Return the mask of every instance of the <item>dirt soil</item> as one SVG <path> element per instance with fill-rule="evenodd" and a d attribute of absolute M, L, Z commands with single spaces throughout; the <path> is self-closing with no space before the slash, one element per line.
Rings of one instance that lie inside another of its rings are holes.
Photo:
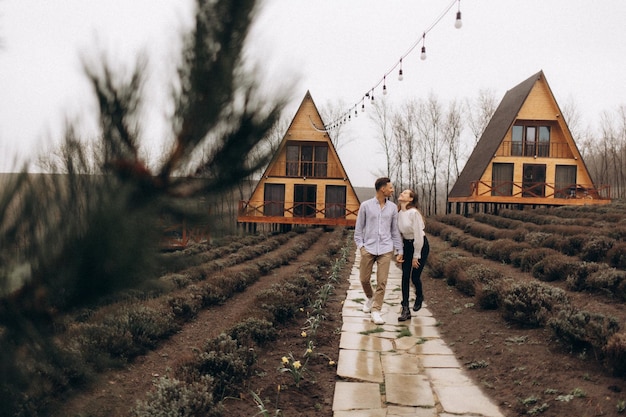
<path fill-rule="evenodd" d="M 439 330 L 462 364 L 467 367 L 467 372 L 500 407 L 506 416 L 534 415 L 555 417 L 559 416 L 619 416 L 616 405 L 626 397 L 624 380 L 612 377 L 588 355 L 566 353 L 552 340 L 549 329 L 520 329 L 505 322 L 500 312 L 479 310 L 472 300 L 446 284 L 445 280 L 430 278 L 427 268 L 423 278 L 426 304 L 439 323 Z M 299 357 L 307 349 L 301 333 L 306 321 L 305 312 L 287 325 L 278 327 L 279 337 L 277 341 L 257 351 L 258 359 L 257 368 L 238 398 L 225 399 L 225 416 L 254 416 L 260 411 L 251 394 L 255 391 L 262 400 L 268 416 L 276 414 L 278 408 L 285 417 L 308 416 L 332 416 L 332 405 L 337 367 L 329 361 L 337 361 L 341 323 L 341 310 L 348 286 L 348 279 L 354 259 L 352 255 L 343 271 L 343 278 L 328 301 L 326 319 L 317 333 L 315 350 L 316 354 L 307 365 L 309 370 L 298 388 L 287 373 L 278 372 L 282 357 L 292 352 Z M 165 375 L 209 339 L 255 313 L 256 293 L 291 276 L 302 265 L 313 260 L 323 251 L 331 235 L 326 232 L 310 249 L 288 265 L 275 270 L 223 305 L 203 312 L 174 336 L 154 351 L 137 359 L 125 369 L 107 373 L 90 389 L 67 402 L 56 416 L 126 416 L 138 400 L 145 399 L 157 377 Z M 609 310 L 624 313 L 623 305 L 600 302 L 594 297 L 580 294 L 579 304 L 594 303 L 594 311 L 602 312 L 602 306 Z M 428 236 L 433 251 L 448 250 L 446 244 L 437 238 Z M 528 275 L 502 264 L 509 275 L 522 279 L 533 279 Z M 492 262 L 477 257 L 476 262 Z"/>

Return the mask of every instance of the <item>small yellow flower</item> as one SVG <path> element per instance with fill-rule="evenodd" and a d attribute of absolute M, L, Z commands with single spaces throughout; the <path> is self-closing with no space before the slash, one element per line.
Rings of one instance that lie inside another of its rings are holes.
<path fill-rule="evenodd" d="M 310 354 L 314 351 L 310 348 L 308 348 L 306 352 L 306 354 Z"/>
<path fill-rule="evenodd" d="M 331 360 L 327 363 L 331 366 L 334 366 L 335 365 L 335 361 Z"/>
<path fill-rule="evenodd" d="M 299 312 L 304 312 L 304 308 L 301 307 L 299 310 L 301 311 Z"/>
<path fill-rule="evenodd" d="M 288 358 L 285 356 L 283 356 L 282 359 L 281 358 L 283 364 L 285 364 L 289 363 L 289 358 Z"/>
<path fill-rule="evenodd" d="M 301 335 L 302 337 L 306 337 L 307 335 L 306 331 L 302 331 Z"/>
<path fill-rule="evenodd" d="M 293 364 L 294 369 L 298 370 L 301 366 L 301 362 L 299 361 L 295 361 Z"/>

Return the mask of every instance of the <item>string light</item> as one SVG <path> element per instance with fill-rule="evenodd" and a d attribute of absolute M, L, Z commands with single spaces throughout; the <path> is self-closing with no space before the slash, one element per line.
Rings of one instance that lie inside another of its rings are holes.
<path fill-rule="evenodd" d="M 456 19 L 454 24 L 455 28 L 460 29 L 462 25 L 460 6 L 460 0 L 453 0 L 442 12 L 428 28 L 422 32 L 422 36 L 410 46 L 406 53 L 402 55 L 397 63 L 387 72 L 383 76 L 377 83 L 362 96 L 361 100 L 361 112 L 365 112 L 365 98 L 369 99 L 373 104 L 374 100 L 374 90 L 382 83 L 382 91 L 383 95 L 387 95 L 386 77 L 399 66 L 398 77 L 399 82 L 403 80 L 402 60 L 407 56 L 421 43 L 422 44 L 420 58 L 422 60 L 426 60 L 425 36 L 437 25 L 456 3 L 459 5 L 456 13 Z M 355 109 L 355 118 L 358 113 L 356 109 L 358 104 L 357 103 L 336 120 L 346 121 L 346 116 L 349 121 L 353 109 Z M 324 130 L 329 130 L 343 123 L 336 121 L 324 126 Z"/>
<path fill-rule="evenodd" d="M 461 14 L 460 7 L 460 0 L 458 0 L 458 10 L 456 14 L 455 27 L 455 28 L 460 29 L 462 26 Z"/>

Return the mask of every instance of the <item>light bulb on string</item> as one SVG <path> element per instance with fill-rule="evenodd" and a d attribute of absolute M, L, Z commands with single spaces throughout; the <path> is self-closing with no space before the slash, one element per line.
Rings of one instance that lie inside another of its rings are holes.
<path fill-rule="evenodd" d="M 383 95 L 386 95 L 387 93 L 386 80 L 386 76 L 384 76 L 383 81 Z"/>
<path fill-rule="evenodd" d="M 354 116 L 355 118 L 358 117 L 358 112 L 355 108 L 354 112 Z"/>
<path fill-rule="evenodd" d="M 398 80 L 401 81 L 403 80 L 403 76 L 402 63 L 402 59 L 400 59 L 400 67 L 398 75 Z"/>
<path fill-rule="evenodd" d="M 462 26 L 461 14 L 460 7 L 460 0 L 458 1 L 458 5 L 459 7 L 456 14 L 456 18 L 454 26 L 456 27 L 454 28 L 460 29 Z"/>
<path fill-rule="evenodd" d="M 374 93 L 372 89 L 371 91 L 371 100 L 373 103 L 374 99 Z"/>
<path fill-rule="evenodd" d="M 364 112 L 365 111 L 365 107 L 364 102 L 363 100 L 361 108 L 361 112 Z"/>
<path fill-rule="evenodd" d="M 421 60 L 425 60 L 427 56 L 426 54 L 425 41 L 425 34 L 424 32 L 422 39 L 422 45 L 420 58 Z"/>

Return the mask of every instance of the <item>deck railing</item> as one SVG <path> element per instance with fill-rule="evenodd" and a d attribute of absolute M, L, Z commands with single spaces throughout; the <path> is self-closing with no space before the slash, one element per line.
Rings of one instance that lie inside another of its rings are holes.
<path fill-rule="evenodd" d="M 567 143 L 539 143 L 531 147 L 524 146 L 522 142 L 503 141 L 497 151 L 495 156 L 518 156 L 535 157 L 539 158 L 543 157 L 558 158 L 573 158 L 573 155 L 569 146 Z"/>
<path fill-rule="evenodd" d="M 355 225 L 359 204 L 346 204 L 336 203 L 320 204 L 304 202 L 290 202 L 274 201 L 252 202 L 248 200 L 240 200 L 238 210 L 238 222 L 258 222 L 320 224 Z"/>
<path fill-rule="evenodd" d="M 611 200 L 610 186 L 606 185 L 596 186 L 592 184 L 568 184 L 564 186 L 555 186 L 555 184 L 542 182 L 529 184 L 523 184 L 515 182 L 505 181 L 497 182 L 475 181 L 470 183 L 471 191 L 471 196 L 478 197 L 483 197 L 487 196 L 496 197 L 533 198 L 548 198 L 568 200 L 573 199 L 600 200 Z"/>

